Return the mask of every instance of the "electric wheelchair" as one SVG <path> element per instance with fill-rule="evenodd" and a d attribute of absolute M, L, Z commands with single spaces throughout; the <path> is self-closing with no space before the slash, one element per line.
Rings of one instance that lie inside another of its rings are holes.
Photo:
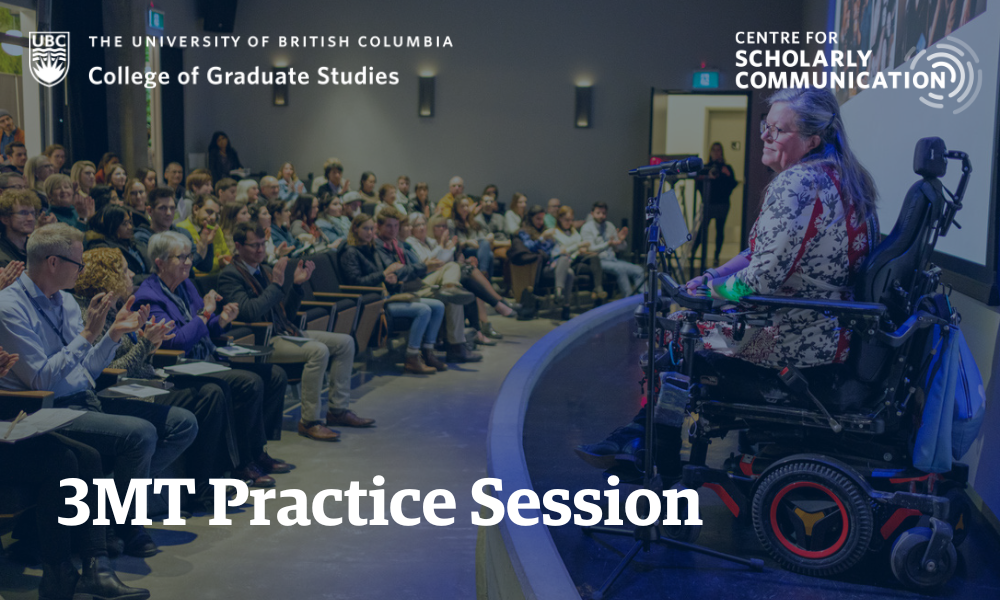
<path fill-rule="evenodd" d="M 736 517 L 750 517 L 759 541 L 776 561 L 791 571 L 817 576 L 837 575 L 855 565 L 869 552 L 886 548 L 895 577 L 908 588 L 927 589 L 942 585 L 953 575 L 957 562 L 956 546 L 964 539 L 972 508 L 965 494 L 968 469 L 957 461 L 948 474 L 926 473 L 913 468 L 911 443 L 922 409 L 922 392 L 917 384 L 931 327 L 957 324 L 958 314 L 938 316 L 928 304 L 939 292 L 941 270 L 928 262 L 938 238 L 946 234 L 961 204 L 972 168 L 967 154 L 946 150 L 941 138 L 924 138 L 917 143 L 913 170 L 922 177 L 907 192 L 900 215 L 890 234 L 871 252 L 859 273 L 852 302 L 769 296 L 747 296 L 733 309 L 722 313 L 719 301 L 693 295 L 667 275 L 660 275 L 663 294 L 681 307 L 680 320 L 657 317 L 658 326 L 672 333 L 670 355 L 681 356 L 679 373 L 661 373 L 661 387 L 673 379 L 686 396 L 688 410 L 695 419 L 687 434 L 692 445 L 690 462 L 682 468 L 685 487 L 712 489 Z M 839 326 L 851 329 L 851 345 L 847 363 L 809 368 L 766 369 L 735 359 L 699 352 L 698 321 L 729 321 L 738 340 L 747 326 L 767 326 L 776 310 L 807 308 L 838 317 Z M 739 448 L 719 469 L 706 466 L 707 445 L 733 431 L 738 432 Z M 941 184 L 948 159 L 961 160 L 963 172 L 954 195 Z M 667 534 L 690 543 L 697 539 L 698 527 L 679 527 Z"/>

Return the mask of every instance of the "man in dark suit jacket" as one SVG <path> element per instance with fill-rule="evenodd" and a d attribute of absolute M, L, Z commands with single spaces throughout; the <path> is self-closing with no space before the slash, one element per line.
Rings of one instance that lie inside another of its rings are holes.
<path fill-rule="evenodd" d="M 348 335 L 322 331 L 300 331 L 289 316 L 295 316 L 303 298 L 301 284 L 308 280 L 316 266 L 310 261 L 299 261 L 293 273 L 293 284 L 287 293 L 283 290 L 288 257 L 281 258 L 272 269 L 265 265 L 264 232 L 255 223 L 238 224 L 233 234 L 236 258 L 219 273 L 218 291 L 227 301 L 239 303 L 239 319 L 248 322 L 272 322 L 273 330 L 270 344 L 273 349 L 271 359 L 277 362 L 305 362 L 302 375 L 302 414 L 298 427 L 299 434 L 320 441 L 337 441 L 340 434 L 327 426 L 369 427 L 375 420 L 359 417 L 349 409 L 351 372 L 355 350 L 353 339 Z M 324 421 L 320 397 L 323 375 L 328 370 L 330 384 L 329 394 L 330 406 Z"/>

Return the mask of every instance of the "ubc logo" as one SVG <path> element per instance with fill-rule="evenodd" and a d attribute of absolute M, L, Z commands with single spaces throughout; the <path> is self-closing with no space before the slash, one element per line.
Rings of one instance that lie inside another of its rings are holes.
<path fill-rule="evenodd" d="M 40 84 L 47 87 L 51 87 L 63 81 L 68 72 L 69 64 L 69 32 L 31 32 L 29 42 L 30 71 L 35 80 Z"/>

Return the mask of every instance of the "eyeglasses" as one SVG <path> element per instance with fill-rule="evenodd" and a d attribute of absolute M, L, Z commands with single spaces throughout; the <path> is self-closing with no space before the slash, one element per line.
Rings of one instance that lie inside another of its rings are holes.
<path fill-rule="evenodd" d="M 77 266 L 79 272 L 83 272 L 85 265 L 72 259 L 66 257 L 61 255 L 47 255 L 46 259 L 53 256 L 62 260 L 73 264 Z"/>
<path fill-rule="evenodd" d="M 32 210 L 20 210 L 13 213 L 13 215 L 17 216 L 26 217 L 37 217 L 39 212 Z"/>
<path fill-rule="evenodd" d="M 780 134 L 785 133 L 790 133 L 789 131 L 781 129 L 775 125 L 768 124 L 766 120 L 762 120 L 760 123 L 760 133 L 769 137 L 774 140 L 777 140 Z"/>
<path fill-rule="evenodd" d="M 258 242 L 254 243 L 246 243 L 242 244 L 243 246 L 254 250 L 258 250 L 266 245 L 266 242 Z"/>
<path fill-rule="evenodd" d="M 172 255 L 168 258 L 176 258 L 180 263 L 193 262 L 192 253 L 181 255 Z"/>

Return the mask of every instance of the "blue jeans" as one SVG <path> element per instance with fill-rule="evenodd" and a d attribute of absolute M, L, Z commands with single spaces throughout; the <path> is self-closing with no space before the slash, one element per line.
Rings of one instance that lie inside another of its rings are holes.
<path fill-rule="evenodd" d="M 417 302 L 393 302 L 385 305 L 385 311 L 393 317 L 412 318 L 413 322 L 409 331 L 408 348 L 413 349 L 419 349 L 422 342 L 433 346 L 437 339 L 438 332 L 444 317 L 444 304 L 439 300 L 428 298 L 422 298 Z"/>
<path fill-rule="evenodd" d="M 606 259 L 602 258 L 601 262 L 603 271 L 616 277 L 618 286 L 622 293 L 626 297 L 632 295 L 635 291 L 644 287 L 646 272 L 641 266 L 616 259 Z"/>
<path fill-rule="evenodd" d="M 182 453 L 194 440 L 198 432 L 197 420 L 192 413 L 184 409 L 130 399 L 97 399 L 93 392 L 88 391 L 56 399 L 53 405 L 58 408 L 71 408 L 87 411 L 58 432 L 65 436 L 91 446 L 104 456 L 114 458 L 114 479 L 120 495 L 127 491 L 130 479 L 156 477 Z"/>
<path fill-rule="evenodd" d="M 494 257 L 490 242 L 485 239 L 479 240 L 479 249 L 465 248 L 462 251 L 464 256 L 469 257 L 475 256 L 478 261 L 478 269 L 484 273 L 488 279 L 491 277 Z"/>

